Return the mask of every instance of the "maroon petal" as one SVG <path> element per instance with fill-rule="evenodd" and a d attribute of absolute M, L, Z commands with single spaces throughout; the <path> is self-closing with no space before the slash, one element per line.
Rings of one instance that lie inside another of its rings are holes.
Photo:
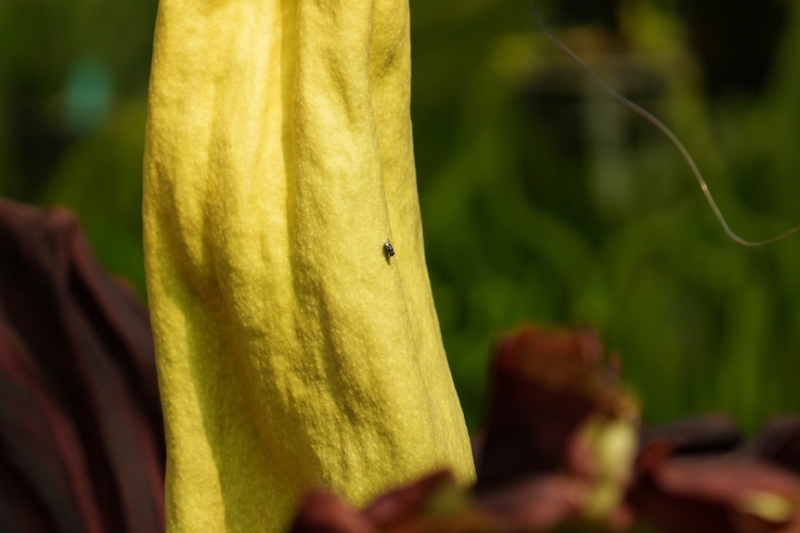
<path fill-rule="evenodd" d="M 294 522 L 290 529 L 290 533 L 371 533 L 377 531 L 368 518 L 363 516 L 354 508 L 344 502 L 341 498 L 324 491 L 315 490 L 307 493 L 300 505 L 300 509 Z"/>
<path fill-rule="evenodd" d="M 635 407 L 619 386 L 615 375 L 603 363 L 601 342 L 591 330 L 583 329 L 572 332 L 556 331 L 529 326 L 512 335 L 501 338 L 497 342 L 493 361 L 490 406 L 485 432 L 476 443 L 477 450 L 478 490 L 538 474 L 554 472 L 567 465 L 571 439 L 576 438 L 582 425 L 593 415 L 635 418 Z"/>
<path fill-rule="evenodd" d="M 0 395 L 0 478 L 3 494 L 13 494 L 14 505 L 0 505 L 0 530 L 27 531 L 54 531 L 50 524 L 58 524 L 62 531 L 163 531 L 163 479 L 165 451 L 152 341 L 147 312 L 128 287 L 102 270 L 92 255 L 72 215 L 60 209 L 39 210 L 0 199 Z M 36 520 L 28 519 L 34 509 Z"/>
<path fill-rule="evenodd" d="M 639 515 L 668 531 L 692 533 L 736 533 L 746 531 L 795 532 L 799 526 L 800 479 L 785 471 L 764 462 L 732 456 L 704 457 L 672 457 L 669 443 L 656 441 L 642 450 L 638 463 L 640 474 L 627 499 Z"/>
<path fill-rule="evenodd" d="M 479 496 L 479 506 L 492 518 L 499 531 L 532 531 L 547 530 L 568 520 L 580 516 L 583 507 L 592 490 L 586 482 L 562 475 L 552 475 L 531 478 L 497 489 L 489 490 Z"/>
<path fill-rule="evenodd" d="M 657 426 L 646 428 L 642 433 L 642 447 L 656 440 L 662 440 L 669 441 L 672 445 L 674 455 L 690 455 L 727 452 L 736 448 L 743 440 L 741 432 L 733 419 L 725 415 L 712 414 L 686 419 Z"/>
<path fill-rule="evenodd" d="M 756 435 L 746 445 L 745 452 L 792 471 L 796 474 L 800 474 L 800 416 L 784 416 L 772 420 Z"/>
<path fill-rule="evenodd" d="M 366 507 L 363 512 L 364 516 L 379 529 L 390 529 L 416 515 L 423 514 L 435 493 L 445 486 L 454 488 L 454 479 L 451 473 L 447 471 L 441 471 L 422 478 L 416 482 L 383 495 Z"/>

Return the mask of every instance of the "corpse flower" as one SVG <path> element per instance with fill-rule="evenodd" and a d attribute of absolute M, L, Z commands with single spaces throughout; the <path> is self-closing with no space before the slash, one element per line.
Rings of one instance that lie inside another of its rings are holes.
<path fill-rule="evenodd" d="M 450 468 L 461 484 L 474 480 L 474 470 L 467 431 L 444 353 L 425 263 L 409 118 L 410 74 L 408 1 L 162 0 L 159 5 L 150 87 L 144 175 L 144 216 L 147 280 L 167 438 L 167 526 L 169 531 L 284 531 L 304 489 L 321 485 L 361 505 L 380 493 L 436 469 Z M 385 242 L 392 245 L 395 256 L 385 253 Z"/>

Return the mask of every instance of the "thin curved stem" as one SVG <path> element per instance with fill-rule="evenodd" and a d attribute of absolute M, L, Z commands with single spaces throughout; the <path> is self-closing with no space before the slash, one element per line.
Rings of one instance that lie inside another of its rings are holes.
<path fill-rule="evenodd" d="M 649 112 L 630 100 L 612 87 L 595 72 L 571 49 L 562 41 L 553 34 L 542 18 L 533 0 L 529 0 L 529 6 L 533 16 L 539 26 L 548 38 L 569 56 L 589 74 L 597 83 L 603 89 L 616 100 L 652 124 L 668 137 L 681 154 L 689 166 L 697 181 L 710 207 L 722 228 L 729 238 L 742 246 L 753 247 L 762 246 L 776 242 L 800 231 L 800 224 L 768 239 L 761 241 L 750 241 L 742 238 L 731 230 L 725 218 L 722 214 L 693 158 L 683 144 L 673 132 L 657 118 Z"/>

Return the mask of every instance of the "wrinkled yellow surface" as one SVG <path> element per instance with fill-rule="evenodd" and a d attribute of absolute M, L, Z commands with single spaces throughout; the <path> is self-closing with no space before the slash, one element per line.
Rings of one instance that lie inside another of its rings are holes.
<path fill-rule="evenodd" d="M 303 490 L 312 485 L 330 487 L 359 505 L 383 491 L 439 467 L 451 467 L 463 483 L 473 480 L 474 472 L 466 428 L 444 354 L 425 264 L 409 119 L 410 62 L 407 0 L 160 0 L 151 77 L 145 165 L 144 215 L 148 288 L 168 440 L 167 521 L 169 532 L 283 531 Z M 388 238 L 397 254 L 387 262 L 381 246 Z"/>

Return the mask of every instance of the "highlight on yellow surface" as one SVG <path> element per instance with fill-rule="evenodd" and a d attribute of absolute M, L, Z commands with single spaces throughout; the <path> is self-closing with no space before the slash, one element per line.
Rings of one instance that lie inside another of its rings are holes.
<path fill-rule="evenodd" d="M 440 467 L 451 468 L 462 483 L 473 481 L 474 471 L 467 431 L 445 357 L 425 263 L 409 118 L 410 80 L 408 0 L 160 0 L 150 86 L 144 174 L 144 215 L 147 279 L 167 437 L 167 524 L 169 532 L 285 531 L 302 491 L 311 486 L 328 487 L 360 505 L 382 492 Z M 391 243 L 393 256 L 385 254 L 385 242 Z"/>

